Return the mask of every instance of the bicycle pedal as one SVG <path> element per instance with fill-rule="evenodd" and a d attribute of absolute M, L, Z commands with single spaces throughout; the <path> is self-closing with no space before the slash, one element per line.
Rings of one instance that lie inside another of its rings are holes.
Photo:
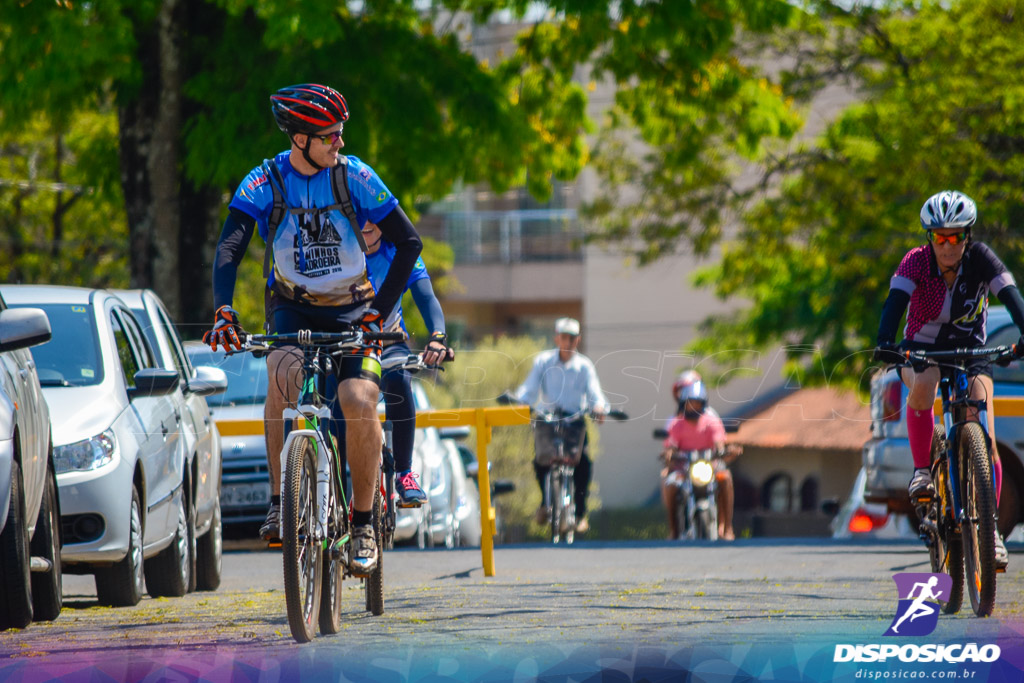
<path fill-rule="evenodd" d="M 399 497 L 396 502 L 396 507 L 403 509 L 411 509 L 420 508 L 424 505 L 422 501 L 412 501 L 407 503 L 402 501 Z"/>
<path fill-rule="evenodd" d="M 279 538 L 274 540 L 268 541 L 267 545 L 268 549 L 279 549 L 283 547 L 283 543 Z"/>
<path fill-rule="evenodd" d="M 1006 567 L 998 567 L 995 569 L 996 573 L 1006 573 L 1007 569 Z"/>

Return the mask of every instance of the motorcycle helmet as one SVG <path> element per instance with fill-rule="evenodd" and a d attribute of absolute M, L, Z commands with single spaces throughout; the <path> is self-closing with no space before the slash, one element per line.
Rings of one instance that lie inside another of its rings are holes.
<path fill-rule="evenodd" d="M 680 401 L 680 392 L 685 386 L 702 381 L 701 375 L 696 370 L 686 370 L 679 375 L 673 384 L 672 389 L 672 393 L 674 398 L 677 402 Z"/>
<path fill-rule="evenodd" d="M 684 386 L 680 391 L 678 398 L 679 411 L 687 418 L 695 419 L 705 412 L 708 399 L 706 389 L 702 381 L 696 381 Z"/>

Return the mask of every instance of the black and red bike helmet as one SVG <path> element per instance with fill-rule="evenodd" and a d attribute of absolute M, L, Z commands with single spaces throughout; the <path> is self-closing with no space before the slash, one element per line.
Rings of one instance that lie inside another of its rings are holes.
<path fill-rule="evenodd" d="M 345 122 L 349 116 L 347 104 L 343 96 L 337 91 L 327 86 L 316 84 L 300 84 L 283 88 L 270 96 L 272 112 L 279 128 L 287 134 L 314 134 L 335 124 Z"/>

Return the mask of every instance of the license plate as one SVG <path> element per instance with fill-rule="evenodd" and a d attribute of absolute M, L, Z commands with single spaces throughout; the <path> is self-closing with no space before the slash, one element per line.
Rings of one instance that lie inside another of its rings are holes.
<path fill-rule="evenodd" d="M 269 483 L 254 483 L 252 484 L 236 484 L 225 486 L 221 493 L 221 507 L 259 505 L 268 504 L 270 499 L 270 488 Z"/>

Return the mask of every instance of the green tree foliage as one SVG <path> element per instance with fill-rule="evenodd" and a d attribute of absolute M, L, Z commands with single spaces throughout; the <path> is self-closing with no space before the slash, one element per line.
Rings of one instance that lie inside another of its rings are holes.
<path fill-rule="evenodd" d="M 725 245 L 720 263 L 703 271 L 697 280 L 724 298 L 741 297 L 752 304 L 741 312 L 709 321 L 695 350 L 708 353 L 731 349 L 757 349 L 769 344 L 789 344 L 793 367 L 805 380 L 863 387 L 890 278 L 905 251 L 925 242 L 917 215 L 927 196 L 944 189 L 960 189 L 979 203 L 979 221 L 973 234 L 991 245 L 1015 274 L 1024 273 L 1024 241 L 1014 234 L 1024 212 L 1019 180 L 1024 176 L 1024 89 L 1017 75 L 1024 58 L 1024 3 L 999 0 L 973 2 L 895 4 L 848 11 L 828 4 L 819 15 L 807 17 L 803 27 L 820 38 L 813 63 L 799 63 L 786 84 L 794 91 L 817 88 L 825 75 L 848 74 L 860 80 L 862 100 L 842 113 L 818 139 L 794 147 L 767 169 L 774 192 L 746 213 L 738 238 Z"/>
<path fill-rule="evenodd" d="M 0 281 L 15 283 L 45 283 L 119 287 L 128 286 L 126 241 L 127 229 L 113 151 L 116 138 L 116 120 L 112 113 L 83 111 L 62 119 L 60 124 L 40 116 L 18 133 L 0 134 Z"/>
<path fill-rule="evenodd" d="M 612 78 L 617 87 L 614 103 L 601 130 L 593 164 L 601 177 L 604 191 L 586 211 L 601 227 L 595 238 L 620 242 L 644 264 L 681 247 L 705 254 L 719 238 L 735 194 L 731 182 L 742 162 L 763 158 L 765 140 L 792 137 L 801 123 L 778 87 L 761 75 L 751 59 L 743 59 L 741 48 L 790 23 L 795 13 L 792 3 L 771 1 L 743 2 L 721 0 L 704 2 L 622 3 L 620 19 L 608 45 L 592 39 L 596 16 L 588 11 L 583 18 L 591 30 L 580 29 L 578 39 L 563 34 L 559 39 L 592 52 L 594 78 Z"/>

